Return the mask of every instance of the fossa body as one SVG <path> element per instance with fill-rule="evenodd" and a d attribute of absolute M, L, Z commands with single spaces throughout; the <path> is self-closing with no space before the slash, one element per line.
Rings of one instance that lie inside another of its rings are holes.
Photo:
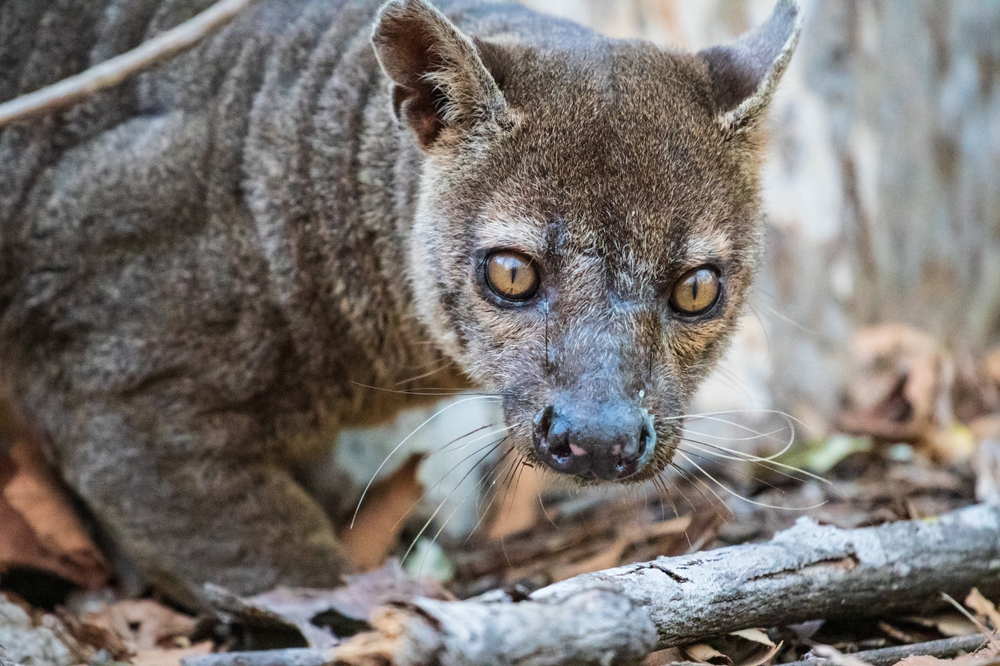
<path fill-rule="evenodd" d="M 264 0 L 193 50 L 67 110 L 3 129 L 0 135 L 0 388 L 8 412 L 43 445 L 62 477 L 149 581 L 183 601 L 208 580 L 247 594 L 279 584 L 321 586 L 338 583 L 344 564 L 332 525 L 294 480 L 289 468 L 343 426 L 379 421 L 406 404 L 408 396 L 378 390 L 435 367 L 420 386 L 472 387 L 501 397 L 510 438 L 522 455 L 586 482 L 642 482 L 669 462 L 686 404 L 732 333 L 759 255 L 762 220 L 758 193 L 764 110 L 798 39 L 798 7 L 782 0 L 767 23 L 730 45 L 694 54 L 671 53 L 644 42 L 614 40 L 518 6 L 446 0 L 438 9 L 416 0 Z M 206 8 L 211 0 L 0 1 L 0 100 L 39 88 L 134 46 Z"/>

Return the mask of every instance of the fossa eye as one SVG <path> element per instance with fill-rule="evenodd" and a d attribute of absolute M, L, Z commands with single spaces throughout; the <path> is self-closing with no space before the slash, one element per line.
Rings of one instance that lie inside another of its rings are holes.
<path fill-rule="evenodd" d="M 539 283 L 539 276 L 531 258 L 518 252 L 504 250 L 495 252 L 488 256 L 485 263 L 485 279 L 490 289 L 501 298 L 514 301 L 522 301 L 531 298 L 537 290 Z"/>
<path fill-rule="evenodd" d="M 691 270 L 682 276 L 675 285 L 670 297 L 669 304 L 674 311 L 687 316 L 694 316 L 702 314 L 711 309 L 717 302 L 721 291 L 719 273 L 714 269 L 707 266 L 702 266 Z"/>

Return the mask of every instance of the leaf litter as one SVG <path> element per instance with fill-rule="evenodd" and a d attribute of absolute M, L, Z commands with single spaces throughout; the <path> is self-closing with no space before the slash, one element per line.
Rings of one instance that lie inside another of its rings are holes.
<path fill-rule="evenodd" d="M 112 578 L 113 567 L 91 538 L 90 529 L 45 463 L 42 453 L 21 440 L 0 455 L 0 590 L 0 656 L 13 662 L 59 665 L 120 662 L 153 666 L 174 666 L 184 658 L 216 651 L 307 646 L 326 648 L 366 628 L 373 608 L 416 593 L 443 599 L 464 598 L 500 589 L 517 599 L 542 586 L 576 575 L 637 561 L 766 539 L 804 514 L 845 528 L 934 516 L 977 501 L 1000 501 L 1000 349 L 979 358 L 951 352 L 922 332 L 894 324 L 860 331 L 854 340 L 854 370 L 844 392 L 838 432 L 805 440 L 775 459 L 783 436 L 754 435 L 724 441 L 725 448 L 687 449 L 692 465 L 681 465 L 658 483 L 631 488 L 574 488 L 531 466 L 510 463 L 497 484 L 484 477 L 472 499 L 480 516 L 474 532 L 456 535 L 440 528 L 446 519 L 419 502 L 425 491 L 418 477 L 422 456 L 414 455 L 370 490 L 354 530 L 341 531 L 349 553 L 361 574 L 344 578 L 344 586 L 331 590 L 280 588 L 244 599 L 219 588 L 208 588 L 209 609 L 196 617 L 147 593 L 138 597 Z M 816 621 L 793 627 L 755 628 L 650 655 L 644 666 L 686 661 L 721 666 L 748 666 L 792 662 L 807 656 L 846 666 L 856 665 L 868 651 L 944 638 L 996 634 L 1000 617 L 993 602 L 974 591 L 961 604 L 966 615 L 953 608 L 852 623 Z M 55 576 L 78 590 L 54 606 L 44 599 L 16 597 L 33 574 Z M 912 666 L 983 664 L 999 656 L 989 643 L 974 653 L 947 658 L 912 656 L 900 662 Z M 102 595 L 80 604 L 84 590 L 102 590 Z"/>

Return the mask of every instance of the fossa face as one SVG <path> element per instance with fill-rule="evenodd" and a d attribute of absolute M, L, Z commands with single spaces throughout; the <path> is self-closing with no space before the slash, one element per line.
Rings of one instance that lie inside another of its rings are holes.
<path fill-rule="evenodd" d="M 383 67 L 393 80 L 397 115 L 410 126 L 426 154 L 416 222 L 411 236 L 408 270 L 420 318 L 434 339 L 484 391 L 502 396 L 508 436 L 523 457 L 584 481 L 641 481 L 657 475 L 670 462 L 690 397 L 723 351 L 741 313 L 760 250 L 762 216 L 758 194 L 763 112 L 798 35 L 797 10 L 791 2 L 781 2 L 769 22 L 734 44 L 691 55 L 666 52 L 647 43 L 596 38 L 540 46 L 499 38 L 469 39 L 427 4 L 410 1 L 387 5 L 373 39 Z"/>

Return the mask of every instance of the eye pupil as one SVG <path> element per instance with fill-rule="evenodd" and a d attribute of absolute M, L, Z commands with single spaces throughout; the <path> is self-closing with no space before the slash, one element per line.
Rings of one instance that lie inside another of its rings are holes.
<path fill-rule="evenodd" d="M 492 253 L 487 257 L 485 265 L 485 280 L 490 289 L 498 296 L 505 300 L 522 301 L 530 299 L 537 289 L 539 282 L 538 274 L 531 257 L 515 251 L 503 250 Z"/>
<path fill-rule="evenodd" d="M 689 271 L 680 278 L 674 287 L 670 298 L 669 305 L 674 311 L 684 315 L 691 316 L 702 314 L 712 309 L 718 300 L 721 289 L 721 281 L 718 273 L 714 268 L 703 266 Z"/>

